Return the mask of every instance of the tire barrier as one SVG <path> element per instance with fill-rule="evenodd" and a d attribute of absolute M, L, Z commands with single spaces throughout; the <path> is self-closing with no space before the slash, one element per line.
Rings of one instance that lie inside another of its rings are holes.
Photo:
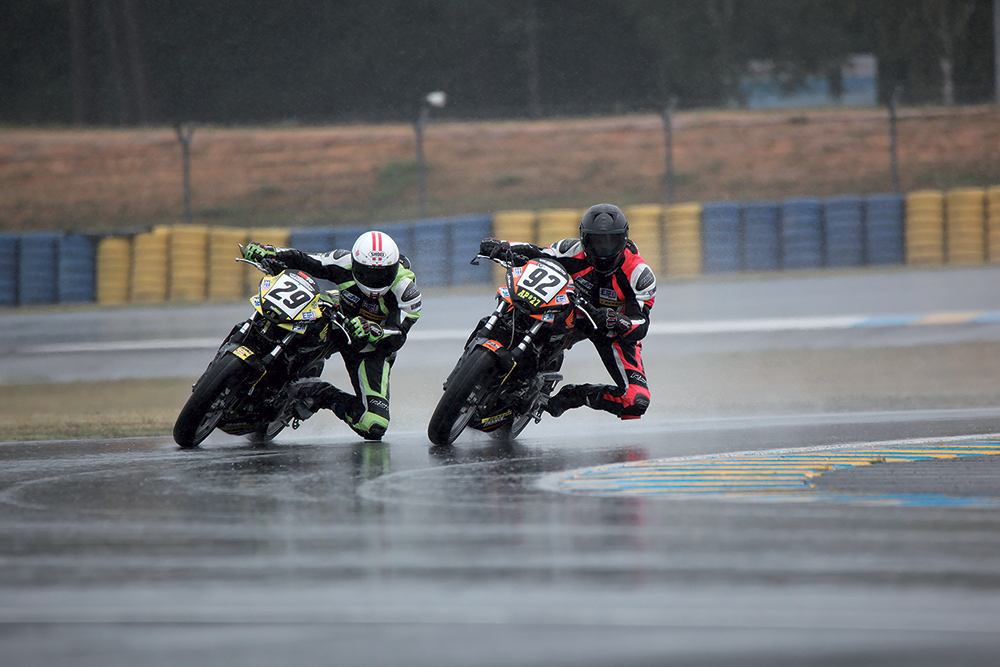
<path fill-rule="evenodd" d="M 209 231 L 207 257 L 208 284 L 207 289 L 207 298 L 212 301 L 236 300 L 244 296 L 244 265 L 235 261 L 239 254 L 241 245 L 245 246 L 249 239 L 248 230 L 229 228 L 214 228 Z"/>
<path fill-rule="evenodd" d="M 206 226 L 174 226 L 171 231 L 169 247 L 170 274 L 169 283 L 169 299 L 175 302 L 192 302 L 205 300 L 207 295 L 208 273 L 208 245 L 209 231 Z"/>
<path fill-rule="evenodd" d="M 946 261 L 950 264 L 978 264 L 983 262 L 986 256 L 985 235 L 986 191 L 980 188 L 960 188 L 948 191 L 945 196 L 945 239 Z"/>
<path fill-rule="evenodd" d="M 727 202 L 709 202 L 704 205 L 702 211 L 702 249 L 703 255 L 702 266 L 705 274 L 738 272 L 744 269 L 743 252 L 743 234 L 741 208 L 738 204 Z"/>
<path fill-rule="evenodd" d="M 16 234 L 0 234 L 0 307 L 16 306 L 18 302 L 18 263 L 20 240 L 20 236 Z"/>
<path fill-rule="evenodd" d="M 413 226 L 411 243 L 396 242 L 402 249 L 409 248 L 408 256 L 420 286 L 442 286 L 451 284 L 452 267 L 450 262 L 441 261 L 441 256 L 450 257 L 453 252 L 451 235 L 449 231 L 450 226 L 446 222 L 438 220 L 427 220 Z M 386 231 L 393 236 L 392 228 L 387 227 Z"/>
<path fill-rule="evenodd" d="M 905 200 L 902 195 L 892 194 L 882 194 L 865 197 L 865 218 L 864 227 L 866 264 L 871 265 L 892 265 L 903 264 L 905 260 Z"/>
<path fill-rule="evenodd" d="M 917 191 L 909 193 L 906 197 L 906 227 L 905 232 L 907 264 L 942 264 L 944 260 L 944 194 L 937 191 Z"/>
<path fill-rule="evenodd" d="M 170 230 L 166 227 L 158 227 L 148 232 L 137 234 L 133 240 L 132 272 L 131 272 L 129 300 L 136 303 L 153 303 L 165 301 L 168 297 L 169 279 L 169 252 Z"/>
<path fill-rule="evenodd" d="M 95 301 L 96 255 L 96 242 L 94 238 L 80 234 L 68 234 L 57 237 L 57 302 L 62 303 L 83 303 Z"/>
<path fill-rule="evenodd" d="M 95 302 L 102 305 L 239 300 L 256 291 L 260 276 L 255 268 L 235 261 L 240 245 L 252 240 L 316 253 L 351 248 L 359 235 L 374 228 L 389 233 L 412 263 L 420 284 L 430 287 L 503 282 L 503 270 L 495 266 L 491 272 L 469 264 L 482 238 L 489 236 L 544 245 L 576 236 L 583 209 L 553 209 L 538 211 L 502 211 L 497 214 L 348 227 L 235 229 L 180 225 L 160 226 L 137 234 L 100 237 L 66 233 L 0 233 L 0 307 L 38 304 Z M 1000 261 L 1000 185 L 987 188 L 961 188 L 821 199 L 800 198 L 777 202 L 736 203 L 720 201 L 671 205 L 635 205 L 626 207 L 631 236 L 652 268 L 663 278 L 801 268 L 944 264 L 965 265 Z"/>
<path fill-rule="evenodd" d="M 247 234 L 247 240 L 279 247 L 290 247 L 290 230 L 286 228 L 251 228 Z M 257 268 L 245 263 L 238 263 L 243 273 L 242 281 L 243 285 L 242 293 L 247 296 L 258 292 L 261 274 Z M 234 248 L 233 259 L 237 257 L 237 252 Z"/>
<path fill-rule="evenodd" d="M 782 267 L 788 269 L 796 269 L 817 268 L 823 266 L 823 227 L 822 204 L 819 200 L 809 199 L 791 199 L 781 205 L 781 223 Z"/>
<path fill-rule="evenodd" d="M 1000 186 L 994 186 L 986 190 L 987 205 L 986 218 L 986 245 L 987 261 L 994 262 L 1000 261 Z"/>
<path fill-rule="evenodd" d="M 30 233 L 22 236 L 20 242 L 18 268 L 18 303 L 24 305 L 54 303 L 57 297 L 57 273 L 54 269 L 57 264 L 57 252 L 58 236 L 52 233 Z"/>
<path fill-rule="evenodd" d="M 850 267 L 863 265 L 865 260 L 864 215 L 864 200 L 860 197 L 839 197 L 826 200 L 823 204 L 824 242 L 824 251 L 825 267 Z"/>
<path fill-rule="evenodd" d="M 779 270 L 781 263 L 780 220 L 780 206 L 775 203 L 755 203 L 744 206 L 743 214 L 744 270 L 755 272 Z"/>
<path fill-rule="evenodd" d="M 662 232 L 664 208 L 658 205 L 639 205 L 626 207 L 623 211 L 629 224 L 629 235 L 638 248 L 641 256 L 656 274 L 661 270 L 660 259 L 662 252 Z"/>
<path fill-rule="evenodd" d="M 574 238 L 579 236 L 579 225 L 586 210 L 566 209 L 551 209 L 538 211 L 537 226 L 537 245 L 547 246 L 566 238 Z"/>
<path fill-rule="evenodd" d="M 701 247 L 701 204 L 679 204 L 668 206 L 665 211 L 664 228 L 664 264 L 667 277 L 691 277 L 701 273 L 702 254 Z"/>
<path fill-rule="evenodd" d="M 493 218 L 493 230 L 490 236 L 509 241 L 516 241 L 537 244 L 538 240 L 537 221 L 538 215 L 533 211 L 512 210 L 514 211 L 502 211 L 495 214 Z M 500 285 L 505 279 L 505 270 L 497 264 L 491 262 L 493 275 L 492 282 Z"/>
<path fill-rule="evenodd" d="M 133 239 L 128 237 L 107 237 L 98 242 L 96 278 L 97 302 L 103 305 L 116 305 L 128 302 L 130 295 L 130 281 L 132 258 Z"/>
<path fill-rule="evenodd" d="M 481 240 L 492 235 L 492 220 L 490 216 L 479 216 L 452 220 L 450 226 L 452 259 L 448 264 L 452 267 L 451 280 L 451 285 L 488 284 L 492 283 L 491 274 L 479 266 L 470 265 L 470 261 L 477 255 Z M 421 276 L 418 272 L 416 280 L 421 281 Z"/>

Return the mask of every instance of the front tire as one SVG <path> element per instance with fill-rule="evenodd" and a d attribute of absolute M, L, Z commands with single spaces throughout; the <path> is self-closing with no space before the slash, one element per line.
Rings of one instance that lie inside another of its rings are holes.
<path fill-rule="evenodd" d="M 470 352 L 452 377 L 431 418 L 428 427 L 428 437 L 434 445 L 448 445 L 454 442 L 471 420 L 486 394 L 493 388 L 498 371 L 498 360 L 492 353 L 478 346 Z"/>
<path fill-rule="evenodd" d="M 226 354 L 216 360 L 197 383 L 175 422 L 173 433 L 174 440 L 181 447 L 187 449 L 197 447 L 217 426 L 226 412 L 238 397 L 237 390 L 243 381 L 244 363 L 237 356 Z"/>

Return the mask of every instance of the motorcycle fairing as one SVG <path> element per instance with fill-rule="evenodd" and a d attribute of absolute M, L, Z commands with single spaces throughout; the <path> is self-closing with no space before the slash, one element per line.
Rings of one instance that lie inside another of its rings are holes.
<path fill-rule="evenodd" d="M 257 312 L 276 325 L 296 333 L 303 333 L 308 329 L 309 323 L 319 320 L 323 315 L 319 306 L 321 292 L 317 283 L 306 272 L 284 271 L 276 276 L 262 278 L 258 295 L 251 298 L 251 302 Z"/>

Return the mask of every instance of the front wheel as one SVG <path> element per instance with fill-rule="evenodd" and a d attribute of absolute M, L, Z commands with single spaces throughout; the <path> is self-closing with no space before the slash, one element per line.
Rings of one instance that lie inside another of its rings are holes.
<path fill-rule="evenodd" d="M 448 445 L 454 442 L 471 420 L 486 394 L 493 388 L 498 371 L 498 361 L 494 355 L 481 347 L 477 347 L 469 353 L 448 383 L 448 387 L 439 401 L 428 425 L 428 437 L 434 445 Z"/>
<path fill-rule="evenodd" d="M 216 360 L 197 383 L 175 422 L 173 433 L 174 440 L 182 448 L 194 448 L 204 441 L 220 422 L 225 413 L 233 404 L 239 395 L 237 391 L 243 380 L 244 363 L 237 356 L 226 354 Z"/>

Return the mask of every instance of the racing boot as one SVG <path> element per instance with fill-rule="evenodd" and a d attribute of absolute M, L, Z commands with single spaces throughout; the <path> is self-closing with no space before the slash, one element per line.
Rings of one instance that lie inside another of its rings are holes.
<path fill-rule="evenodd" d="M 556 395 L 549 398 L 545 408 L 548 413 L 554 417 L 559 417 L 567 410 L 587 405 L 592 407 L 590 399 L 598 397 L 604 392 L 606 386 L 594 384 L 571 384 L 563 387 Z"/>
<path fill-rule="evenodd" d="M 316 396 L 316 401 L 317 409 L 323 408 L 330 409 L 340 420 L 345 420 L 347 414 L 348 408 L 355 399 L 354 395 L 343 391 L 331 384 L 327 384 Z"/>
<path fill-rule="evenodd" d="M 353 396 L 324 381 L 307 379 L 294 382 L 291 387 L 291 391 L 294 401 L 294 411 L 299 420 L 307 419 L 323 408 L 331 409 L 340 419 L 344 419 L 349 401 Z"/>

